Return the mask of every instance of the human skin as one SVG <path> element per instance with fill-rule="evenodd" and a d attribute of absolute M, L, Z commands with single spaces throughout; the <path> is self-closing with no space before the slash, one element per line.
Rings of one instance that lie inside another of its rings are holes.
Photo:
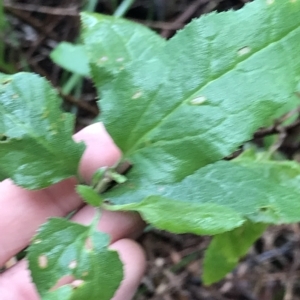
<path fill-rule="evenodd" d="M 12 257 L 29 244 L 30 240 L 40 225 L 50 217 L 62 217 L 75 210 L 79 210 L 73 217 L 73 221 L 83 224 L 90 224 L 95 213 L 95 209 L 84 204 L 74 190 L 76 179 L 68 179 L 46 189 L 35 191 L 28 191 L 16 186 L 9 180 L 4 180 L 0 184 L 0 268 Z M 119 289 L 112 300 L 130 300 L 134 294 L 144 273 L 146 263 L 143 250 L 133 239 L 142 232 L 144 224 L 138 215 L 130 213 L 104 211 L 98 226 L 99 230 L 108 233 L 111 237 L 111 243 L 110 247 L 118 252 L 125 267 L 125 276 Z M 80 172 L 84 179 L 89 182 L 93 173 L 100 167 L 114 165 L 120 157 L 120 152 L 117 148 L 101 123 L 97 123 L 83 129 L 74 136 L 75 141 L 84 141 L 87 147 L 80 164 Z M 36 300 L 40 299 L 31 281 L 27 267 L 27 263 L 24 259 L 0 275 L 0 300 Z"/>

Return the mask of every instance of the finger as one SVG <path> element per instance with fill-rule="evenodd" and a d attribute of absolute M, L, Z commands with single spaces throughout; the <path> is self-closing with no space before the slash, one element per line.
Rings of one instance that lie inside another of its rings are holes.
<path fill-rule="evenodd" d="M 6 261 L 25 247 L 28 243 L 40 224 L 44 223 L 46 219 L 52 216 L 63 216 L 82 205 L 80 197 L 74 192 L 74 186 L 77 182 L 73 179 L 68 179 L 46 189 L 37 191 L 28 191 L 16 186 L 12 184 L 10 180 L 6 180 L 0 183 L 0 207 L 5 208 L 0 210 L 0 266 L 2 266 Z M 110 137 L 105 130 L 102 124 L 99 123 L 89 126 L 74 136 L 76 140 L 82 140 L 86 143 L 87 147 L 80 164 L 80 171 L 86 179 L 90 179 L 93 172 L 100 167 L 115 164 L 120 157 L 120 152 Z"/>
<path fill-rule="evenodd" d="M 133 241 L 128 239 L 124 239 L 116 242 L 109 248 L 116 250 L 119 254 L 124 266 L 125 277 L 120 287 L 112 300 L 130 300 L 134 295 L 138 287 L 145 272 L 146 266 L 146 261 L 144 252 L 140 245 Z"/>
<path fill-rule="evenodd" d="M 137 213 L 119 212 L 103 211 L 99 222 L 98 229 L 110 235 L 112 243 L 120 239 L 125 237 L 134 239 L 138 237 L 143 231 L 145 224 Z M 87 225 L 91 223 L 95 215 L 95 208 L 88 206 L 84 206 L 73 216 L 72 221 Z"/>
<path fill-rule="evenodd" d="M 130 300 L 134 294 L 145 271 L 145 259 L 143 251 L 138 244 L 133 241 L 126 239 L 117 241 L 110 247 L 118 252 L 124 265 L 124 279 L 119 289 L 112 300 Z M 27 261 L 22 261 L 4 273 L 0 279 L 0 290 L 1 300 L 38 300 L 40 299 L 34 286 L 31 282 L 29 272 L 27 269 Z M 105 272 L 109 272 L 109 270 L 104 270 Z"/>

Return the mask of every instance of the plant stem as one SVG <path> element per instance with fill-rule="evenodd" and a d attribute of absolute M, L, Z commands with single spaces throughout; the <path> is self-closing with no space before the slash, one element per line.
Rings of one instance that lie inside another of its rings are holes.
<path fill-rule="evenodd" d="M 135 1 L 136 0 L 123 0 L 123 1 L 119 6 L 114 13 L 114 16 L 117 17 L 121 17 L 125 15 L 128 10 Z"/>
<path fill-rule="evenodd" d="M 3 1 L 0 1 L 0 30 L 4 30 L 6 26 L 6 19 L 4 11 L 4 6 Z"/>
<path fill-rule="evenodd" d="M 115 181 L 109 173 L 110 172 L 106 172 L 102 178 L 95 187 L 95 191 L 100 194 L 107 190 L 107 189 L 112 182 Z M 111 170 L 112 170 L 119 174 L 125 174 L 132 166 L 130 162 L 128 161 L 120 161 L 116 166 L 111 168 Z"/>
<path fill-rule="evenodd" d="M 5 24 L 6 18 L 5 20 L 4 9 L 3 3 L 4 2 L 0 1 L 0 39 L 1 37 L 0 46 L 0 64 L 3 65 L 4 65 L 5 59 L 4 61 L 5 51 L 5 47 L 4 38 L 5 32 L 4 34 L 5 28 Z M 2 66 L 3 69 L 6 69 L 6 66 Z"/>
<path fill-rule="evenodd" d="M 82 185 L 87 185 L 87 183 L 83 177 L 80 173 L 79 170 L 78 170 L 76 174 L 74 174 L 77 181 L 76 185 L 77 184 Z"/>
<path fill-rule="evenodd" d="M 73 73 L 69 79 L 67 81 L 62 88 L 62 93 L 66 95 L 70 94 L 71 91 L 78 85 L 82 87 L 82 81 L 83 79 L 81 75 L 75 74 Z M 95 9 L 98 2 L 98 0 L 88 0 L 88 1 L 84 9 L 85 11 L 89 12 L 93 12 Z"/>
<path fill-rule="evenodd" d="M 98 3 L 98 0 L 88 0 L 87 4 L 85 6 L 84 10 L 88 12 L 94 12 Z"/>
<path fill-rule="evenodd" d="M 70 94 L 70 93 L 82 79 L 82 76 L 77 74 L 72 74 L 71 76 L 62 88 L 62 93 L 66 95 Z M 128 10 L 135 0 L 124 0 L 119 6 L 116 10 L 114 14 L 115 17 L 122 17 Z M 86 11 L 93 12 L 95 9 L 98 1 L 94 0 L 89 0 L 85 8 Z"/>
<path fill-rule="evenodd" d="M 115 11 L 117 7 L 117 0 L 111 0 L 112 4 L 112 8 L 114 12 Z"/>
<path fill-rule="evenodd" d="M 78 83 L 81 78 L 82 80 L 82 76 L 78 74 L 74 73 L 73 73 L 66 83 L 64 85 L 62 88 L 62 92 L 64 95 L 68 95 L 75 87 Z"/>

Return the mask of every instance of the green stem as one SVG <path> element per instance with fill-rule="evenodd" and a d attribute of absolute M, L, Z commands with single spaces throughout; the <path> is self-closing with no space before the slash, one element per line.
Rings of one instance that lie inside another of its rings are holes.
<path fill-rule="evenodd" d="M 89 0 L 84 9 L 85 11 L 90 12 L 94 12 L 98 3 L 98 0 Z"/>
<path fill-rule="evenodd" d="M 112 8 L 114 12 L 115 11 L 117 7 L 117 0 L 111 0 L 112 4 Z"/>
<path fill-rule="evenodd" d="M 77 74 L 72 74 L 72 75 L 64 85 L 62 88 L 62 93 L 66 95 L 70 94 L 70 93 L 78 84 L 82 79 L 82 76 Z M 122 17 L 128 10 L 135 0 L 124 0 L 119 6 L 116 10 L 114 14 L 115 17 Z M 86 11 L 90 11 L 90 12 L 94 11 L 97 4 L 97 0 L 89 0 L 85 8 Z"/>
<path fill-rule="evenodd" d="M 83 79 L 79 81 L 77 86 L 75 88 L 74 95 L 78 100 L 81 96 L 83 87 L 83 82 L 84 80 Z"/>
<path fill-rule="evenodd" d="M 72 74 L 71 76 L 62 88 L 62 93 L 66 95 L 70 94 L 70 92 L 77 86 L 81 86 L 82 88 L 82 81 L 83 79 L 81 75 L 76 74 Z M 92 12 L 94 11 L 98 2 L 98 0 L 89 0 L 84 9 L 85 11 Z"/>
<path fill-rule="evenodd" d="M 136 0 L 123 0 L 121 4 L 119 6 L 114 13 L 115 18 L 116 17 L 120 17 L 124 16 L 131 6 L 135 1 Z"/>
<path fill-rule="evenodd" d="M 5 27 L 6 27 L 5 24 L 6 21 L 4 11 L 4 6 L 2 1 L 0 1 L 0 39 L 1 37 L 0 44 L 0 64 L 3 65 L 2 68 L 5 69 L 6 69 L 6 66 L 4 66 L 5 61 L 4 59 L 5 53 L 5 42 L 4 44 Z"/>
<path fill-rule="evenodd" d="M 77 172 L 76 177 L 78 184 L 81 184 L 86 185 L 87 183 L 86 182 L 80 173 L 81 172 Z"/>
<path fill-rule="evenodd" d="M 96 192 L 100 194 L 107 190 L 108 187 L 110 183 L 114 181 L 118 183 L 124 182 L 126 181 L 123 181 L 125 177 L 122 176 L 122 174 L 124 174 L 130 169 L 132 165 L 129 161 L 120 161 L 114 166 L 105 170 L 105 171 L 102 177 L 96 185 L 94 189 Z M 121 175 L 119 179 L 121 179 L 119 182 L 117 174 Z"/>
<path fill-rule="evenodd" d="M 103 193 L 107 188 L 109 183 L 111 183 L 111 178 L 105 177 L 101 179 L 96 186 L 94 190 L 99 194 Z"/>
<path fill-rule="evenodd" d="M 4 11 L 4 6 L 3 1 L 0 1 L 0 30 L 4 30 L 6 26 L 6 19 Z"/>
<path fill-rule="evenodd" d="M 68 80 L 64 85 L 62 88 L 62 92 L 64 95 L 68 95 L 74 89 L 78 83 L 79 80 L 81 80 L 82 76 L 74 73 L 71 76 Z"/>
<path fill-rule="evenodd" d="M 178 272 L 180 269 L 186 266 L 193 261 L 197 260 L 198 259 L 200 255 L 199 256 L 199 251 L 196 251 L 184 257 L 180 262 L 176 264 L 171 267 L 171 271 L 174 273 Z"/>

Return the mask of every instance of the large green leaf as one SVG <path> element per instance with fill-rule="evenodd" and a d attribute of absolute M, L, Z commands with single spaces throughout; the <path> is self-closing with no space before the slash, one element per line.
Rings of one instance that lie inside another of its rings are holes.
<path fill-rule="evenodd" d="M 43 300 L 57 299 L 72 300 L 80 300 L 84 299 L 97 300 L 110 300 L 118 287 L 123 277 L 123 268 L 117 252 L 108 250 L 109 238 L 107 234 L 101 233 L 96 231 L 94 224 L 90 226 L 85 226 L 62 219 L 55 219 L 50 220 L 40 228 L 29 249 L 28 257 L 32 278 L 40 295 Z M 71 282 L 60 287 L 56 286 L 59 280 L 67 276 L 71 276 Z"/>
<path fill-rule="evenodd" d="M 43 188 L 66 178 L 76 175 L 80 158 L 84 150 L 84 144 L 77 144 L 72 140 L 72 136 L 74 117 L 70 114 L 63 113 L 60 108 L 61 102 L 56 92 L 45 79 L 33 74 L 27 73 L 19 73 L 14 75 L 8 75 L 0 74 L 0 180 L 11 178 L 19 185 L 31 189 Z"/>
<path fill-rule="evenodd" d="M 138 33 L 142 28 L 121 20 L 99 17 L 91 22 L 84 22 L 85 33 L 84 38 L 87 49 L 94 47 L 97 51 L 88 51 L 92 67 L 92 74 L 102 96 L 100 103 L 102 111 L 101 118 L 118 146 L 123 150 L 124 157 L 130 159 L 135 166 L 132 172 L 137 177 L 146 177 L 150 180 L 165 183 L 178 181 L 202 167 L 232 153 L 237 147 L 250 138 L 255 130 L 267 124 L 278 114 L 299 103 L 299 99 L 295 93 L 300 74 L 300 20 L 299 16 L 300 2 L 282 1 L 269 2 L 264 0 L 257 0 L 238 11 L 231 11 L 223 13 L 213 13 L 193 21 L 166 43 L 159 43 L 146 50 L 148 59 L 139 56 L 120 70 L 115 63 L 101 62 L 101 55 L 112 52 L 113 59 L 115 49 L 123 49 L 124 53 L 132 51 L 132 40 L 143 45 L 149 36 Z M 98 78 L 108 73 L 119 75 L 114 79 L 104 83 Z M 128 31 L 121 40 L 122 29 L 124 25 L 131 30 L 132 38 L 128 40 Z M 107 32 L 108 23 L 115 29 Z M 95 42 L 97 37 L 101 37 L 101 42 Z M 110 40 L 115 40 L 114 49 Z M 97 34 L 93 31 L 97 26 Z M 98 54 L 101 48 L 103 53 Z"/>
<path fill-rule="evenodd" d="M 259 238 L 266 228 L 265 224 L 257 223 L 259 224 L 254 224 L 250 222 L 246 222 L 243 226 L 232 231 L 221 234 L 214 237 L 207 250 L 205 254 L 204 265 L 204 270 L 203 279 L 205 284 L 210 284 L 217 281 L 221 279 L 230 271 L 236 266 L 240 258 L 245 255 L 252 244 Z"/>
<path fill-rule="evenodd" d="M 230 209 L 234 218 L 238 215 L 244 219 L 249 219 L 255 222 L 259 222 L 276 224 L 296 222 L 300 221 L 300 201 L 296 201 L 300 196 L 300 166 L 295 162 L 282 162 L 262 160 L 256 161 L 250 157 L 233 161 L 221 161 L 205 166 L 179 182 L 171 184 L 151 183 L 146 178 L 142 179 L 128 177 L 128 181 L 103 195 L 107 200 L 116 205 L 114 209 L 134 210 L 139 211 L 142 215 L 149 211 L 149 207 L 153 209 L 152 218 L 147 217 L 148 222 L 156 224 L 159 212 L 155 205 L 162 206 L 160 218 L 165 218 L 164 229 L 174 232 L 186 228 L 186 220 L 189 208 L 191 214 L 195 220 L 191 220 L 200 227 L 190 227 L 186 232 L 199 233 L 203 227 L 207 232 L 211 228 L 210 234 L 215 234 L 227 231 L 241 225 L 240 221 L 234 224 L 230 218 Z M 148 197 L 158 195 L 169 199 L 167 207 L 164 203 L 154 203 L 151 207 L 148 201 L 139 201 Z M 210 217 L 206 223 L 201 210 L 204 204 L 212 207 Z M 226 212 L 226 217 L 222 218 L 218 214 L 222 206 Z M 183 200 L 186 206 L 183 211 L 182 207 Z M 213 210 L 216 204 L 217 210 Z"/>
<path fill-rule="evenodd" d="M 142 44 L 153 33 L 137 34 L 144 29 L 123 20 L 84 15 L 84 39 L 90 58 L 92 74 L 97 85 L 102 94 L 101 104 L 102 112 L 101 117 L 117 145 L 122 149 L 125 159 L 129 159 L 134 165 L 128 174 L 128 181 L 106 194 L 107 198 L 120 209 L 125 209 L 124 204 L 135 203 L 136 209 L 142 213 L 146 209 L 149 217 L 149 200 L 139 203 L 150 196 L 160 196 L 173 201 L 173 211 L 180 213 L 183 200 L 195 212 L 195 204 L 201 208 L 204 203 L 219 205 L 233 210 L 245 218 L 249 218 L 253 221 L 276 223 L 298 221 L 300 205 L 294 199 L 299 193 L 298 183 L 299 167 L 293 164 L 225 162 L 219 160 L 233 152 L 244 142 L 250 139 L 255 130 L 267 124 L 279 114 L 300 103 L 295 93 L 300 77 L 300 20 L 299 16 L 300 2 L 256 0 L 238 11 L 210 14 L 192 22 L 166 43 L 153 44 L 150 52 L 146 49 L 147 59 L 139 56 L 131 60 L 120 70 L 115 62 L 108 64 L 99 61 L 99 51 L 108 53 L 106 46 L 124 49 L 131 51 L 132 45 L 127 38 L 121 40 L 120 35 L 128 37 L 130 29 L 133 45 Z M 164 213 L 164 217 L 168 220 L 166 229 L 176 232 L 185 222 L 183 218 L 181 223 L 172 214 Z M 107 36 L 108 23 L 114 28 Z M 158 221 L 148 217 L 149 222 Z M 226 222 L 217 218 L 215 222 Z M 224 226 L 225 232 L 230 226 Z M 96 41 L 101 36 L 101 43 Z M 102 80 L 106 75 L 109 80 Z"/>
<path fill-rule="evenodd" d="M 157 228 L 171 231 L 175 233 L 181 233 L 192 232 L 196 234 L 215 234 L 229 230 L 242 225 L 244 221 L 240 214 L 230 208 L 220 205 L 212 203 L 187 203 L 185 198 L 176 201 L 164 197 L 154 196 L 150 196 L 141 202 L 128 204 L 127 205 L 108 207 L 109 209 L 114 210 L 138 211 L 142 216 L 144 220 L 148 221 Z"/>

